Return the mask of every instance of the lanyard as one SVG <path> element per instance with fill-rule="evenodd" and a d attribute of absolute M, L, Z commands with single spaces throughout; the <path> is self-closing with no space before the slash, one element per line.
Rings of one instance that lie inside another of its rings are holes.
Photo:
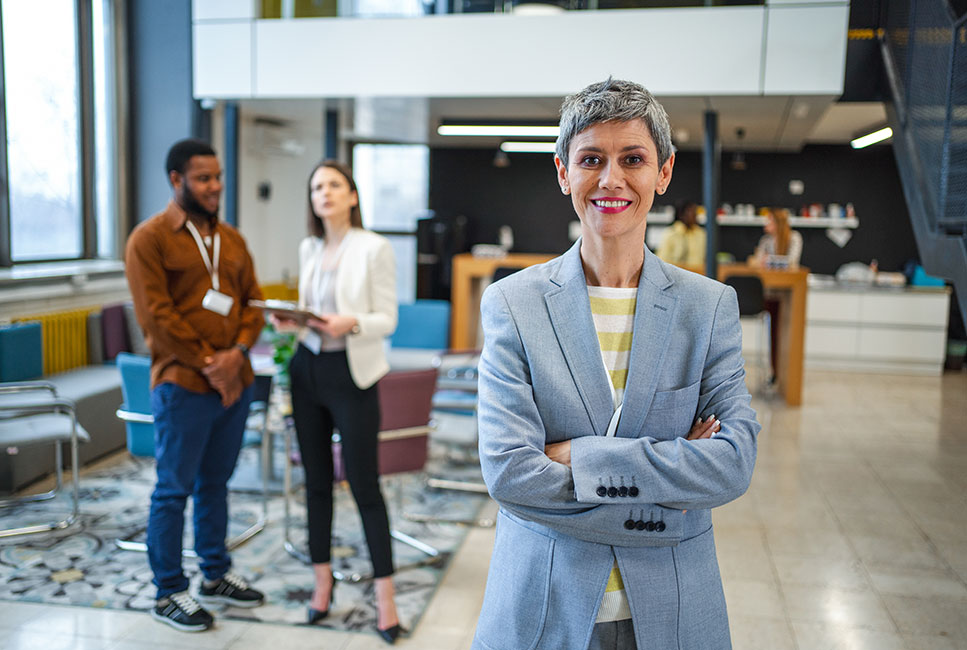
<path fill-rule="evenodd" d="M 188 219 L 186 224 L 196 243 L 206 267 L 211 275 L 213 288 L 217 293 L 219 289 L 218 267 L 220 252 L 220 234 L 216 231 L 213 237 L 213 263 L 209 258 L 207 250 L 195 225 Z"/>

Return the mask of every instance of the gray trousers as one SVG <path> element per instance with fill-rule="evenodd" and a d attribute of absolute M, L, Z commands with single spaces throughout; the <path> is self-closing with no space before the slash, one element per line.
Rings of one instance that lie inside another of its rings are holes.
<path fill-rule="evenodd" d="M 637 650 L 632 618 L 619 621 L 598 623 L 594 627 L 588 650 Z"/>

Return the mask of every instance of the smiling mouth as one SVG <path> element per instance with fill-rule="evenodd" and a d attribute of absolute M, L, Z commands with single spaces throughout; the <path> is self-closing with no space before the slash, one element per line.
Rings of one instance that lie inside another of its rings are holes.
<path fill-rule="evenodd" d="M 605 212 L 618 212 L 624 210 L 633 202 L 629 200 L 614 198 L 604 198 L 602 199 L 592 199 L 591 202 L 598 210 Z"/>

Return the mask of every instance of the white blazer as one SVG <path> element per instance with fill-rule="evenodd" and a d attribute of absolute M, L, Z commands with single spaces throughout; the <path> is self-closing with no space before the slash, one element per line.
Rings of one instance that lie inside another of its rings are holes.
<path fill-rule="evenodd" d="M 338 314 L 355 317 L 358 321 L 360 333 L 346 335 L 346 349 L 350 373 L 357 387 L 367 389 L 390 370 L 386 357 L 384 339 L 393 333 L 397 324 L 397 297 L 395 256 L 390 243 L 385 237 L 364 229 L 352 228 L 346 235 L 345 245 L 336 271 L 335 300 Z M 302 241 L 299 248 L 300 277 L 299 284 L 300 307 L 305 308 L 305 297 L 316 267 L 323 259 L 324 239 L 311 236 Z"/>

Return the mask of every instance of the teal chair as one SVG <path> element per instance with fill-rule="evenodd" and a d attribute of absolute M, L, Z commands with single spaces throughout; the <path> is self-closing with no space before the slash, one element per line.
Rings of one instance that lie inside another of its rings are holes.
<path fill-rule="evenodd" d="M 392 348 L 412 348 L 442 350 L 448 348 L 449 337 L 450 305 L 449 301 L 422 299 L 412 303 L 400 304 L 398 308 L 398 325 L 391 338 Z"/>
<path fill-rule="evenodd" d="M 154 457 L 154 429 L 150 403 L 150 357 L 122 352 L 117 355 L 116 362 L 121 376 L 123 403 L 115 414 L 125 423 L 128 453 L 138 457 Z"/>

